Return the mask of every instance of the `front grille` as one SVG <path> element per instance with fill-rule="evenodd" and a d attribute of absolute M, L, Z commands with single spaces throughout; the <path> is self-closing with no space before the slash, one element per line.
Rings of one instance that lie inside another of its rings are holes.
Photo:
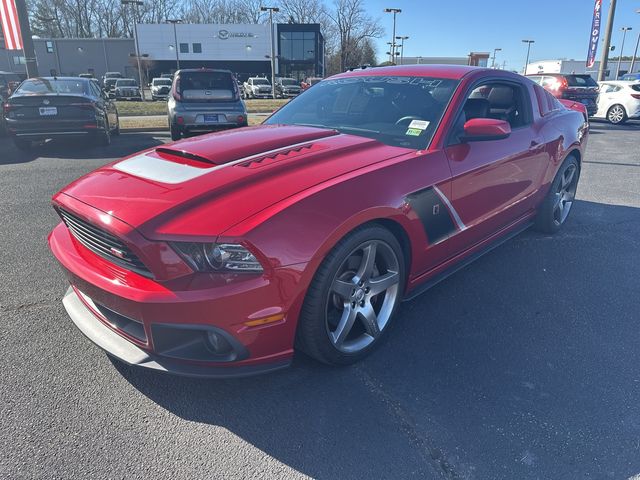
<path fill-rule="evenodd" d="M 58 211 L 63 221 L 73 235 L 80 243 L 93 252 L 107 259 L 113 263 L 127 269 L 148 277 L 152 277 L 151 272 L 147 268 L 140 260 L 123 242 L 113 235 L 97 227 L 75 215 L 59 207 Z"/>

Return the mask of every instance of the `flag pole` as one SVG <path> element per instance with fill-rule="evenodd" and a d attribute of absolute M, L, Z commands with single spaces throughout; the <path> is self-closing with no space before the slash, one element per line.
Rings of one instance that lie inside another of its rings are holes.
<path fill-rule="evenodd" d="M 38 71 L 34 47 L 30 27 L 28 14 L 25 0 L 14 0 L 18 17 L 21 32 L 23 47 L 23 53 L 25 60 L 27 77 L 30 78 L 38 76 Z"/>

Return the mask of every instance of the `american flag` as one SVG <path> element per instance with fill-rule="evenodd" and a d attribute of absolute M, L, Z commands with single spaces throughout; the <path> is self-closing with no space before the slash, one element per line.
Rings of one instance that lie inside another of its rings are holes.
<path fill-rule="evenodd" d="M 2 29 L 4 37 L 5 47 L 8 50 L 22 50 L 23 48 L 21 32 L 15 2 L 15 0 L 0 0 L 0 15 L 2 23 Z"/>

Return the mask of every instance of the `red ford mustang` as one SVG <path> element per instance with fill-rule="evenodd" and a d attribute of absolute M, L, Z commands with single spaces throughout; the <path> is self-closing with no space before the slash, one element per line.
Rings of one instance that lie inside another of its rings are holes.
<path fill-rule="evenodd" d="M 77 180 L 55 195 L 52 202 L 62 221 L 49 236 L 50 247 L 72 283 L 63 302 L 74 324 L 93 342 L 121 361 L 162 371 L 199 376 L 238 376 L 273 370 L 290 364 L 295 347 L 324 363 L 340 365 L 357 361 L 377 347 L 385 336 L 400 300 L 411 298 L 506 239 L 532 225 L 547 233 L 557 232 L 571 211 L 589 130 L 583 105 L 563 104 L 527 78 L 501 71 L 469 67 L 424 65 L 369 69 L 346 73 L 322 81 L 272 115 L 264 125 L 208 135 L 149 149 L 105 166 Z"/>

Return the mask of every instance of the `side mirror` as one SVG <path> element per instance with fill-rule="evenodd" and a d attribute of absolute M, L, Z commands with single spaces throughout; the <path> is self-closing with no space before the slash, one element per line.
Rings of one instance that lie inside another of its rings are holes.
<path fill-rule="evenodd" d="M 511 134 L 511 128 L 508 122 L 501 120 L 486 118 L 475 118 L 467 121 L 464 125 L 464 133 L 462 136 L 461 140 L 465 142 L 478 141 L 487 141 L 505 139 Z"/>

